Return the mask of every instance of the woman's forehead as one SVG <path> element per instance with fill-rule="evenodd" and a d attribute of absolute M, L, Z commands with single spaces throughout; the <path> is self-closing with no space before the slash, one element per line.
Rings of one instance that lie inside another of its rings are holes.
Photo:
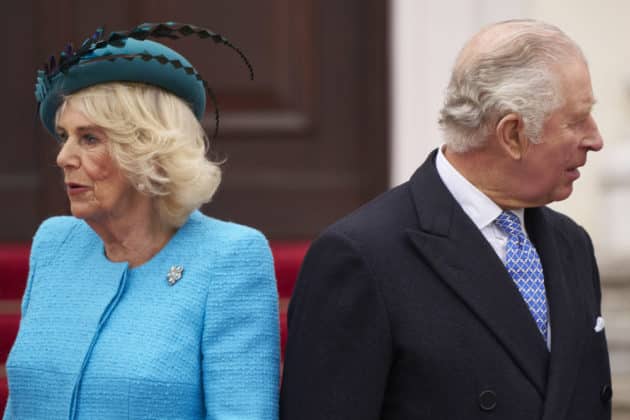
<path fill-rule="evenodd" d="M 102 128 L 97 125 L 86 116 L 82 110 L 69 100 L 64 102 L 57 113 L 56 124 L 57 129 L 66 129 L 70 127 L 75 130 L 102 130 Z"/>

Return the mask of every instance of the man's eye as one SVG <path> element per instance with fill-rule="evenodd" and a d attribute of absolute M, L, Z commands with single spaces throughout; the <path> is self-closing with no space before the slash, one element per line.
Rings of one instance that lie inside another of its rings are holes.
<path fill-rule="evenodd" d="M 569 126 L 573 128 L 577 128 L 581 126 L 586 122 L 586 118 L 578 120 L 576 120 L 569 124 Z"/>

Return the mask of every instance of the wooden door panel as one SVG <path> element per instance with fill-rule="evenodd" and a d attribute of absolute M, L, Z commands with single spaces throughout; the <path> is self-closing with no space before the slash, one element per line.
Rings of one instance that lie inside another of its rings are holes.
<path fill-rule="evenodd" d="M 38 223 L 49 215 L 67 212 L 67 203 L 54 162 L 57 147 L 35 119 L 35 103 L 32 92 L 36 67 L 51 53 L 57 54 L 68 41 L 78 44 L 98 27 L 106 23 L 106 31 L 129 28 L 141 22 L 173 21 L 198 24 L 225 35 L 247 55 L 255 68 L 255 80 L 249 81 L 247 68 L 233 51 L 208 40 L 188 39 L 168 42 L 189 59 L 214 90 L 218 98 L 221 116 L 220 136 L 212 141 L 212 155 L 224 160 L 224 181 L 213 202 L 202 209 L 213 216 L 255 226 L 274 238 L 311 238 L 326 225 L 357 207 L 387 187 L 387 5 L 385 0 L 321 0 L 232 0 L 228 2 L 145 0 L 130 2 L 118 0 L 97 3 L 68 0 L 52 1 L 32 0 L 13 4 L 12 22 L 7 31 L 14 33 L 25 27 L 34 29 L 12 38 L 4 37 L 5 51 L 17 58 L 4 68 L 5 80 L 12 80 L 6 91 L 11 99 L 11 114 L 5 102 L 3 116 L 7 128 L 7 148 L 14 151 L 15 158 L 3 155 L 0 185 L 1 197 L 17 203 L 10 209 L 0 207 L 0 219 L 4 222 L 0 240 L 29 239 Z M 210 135 L 214 130 L 213 108 L 210 102 L 203 123 Z M 19 190 L 9 182 L 19 179 Z"/>

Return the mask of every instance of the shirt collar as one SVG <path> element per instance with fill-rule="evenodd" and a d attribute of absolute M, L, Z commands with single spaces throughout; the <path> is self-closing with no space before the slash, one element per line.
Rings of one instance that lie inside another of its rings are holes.
<path fill-rule="evenodd" d="M 489 225 L 504 211 L 486 195 L 478 189 L 454 168 L 445 157 L 441 146 L 438 151 L 436 159 L 436 165 L 438 173 L 447 188 L 464 211 L 479 229 L 483 229 Z M 524 226 L 524 208 L 510 210 L 518 216 L 522 226 Z"/>

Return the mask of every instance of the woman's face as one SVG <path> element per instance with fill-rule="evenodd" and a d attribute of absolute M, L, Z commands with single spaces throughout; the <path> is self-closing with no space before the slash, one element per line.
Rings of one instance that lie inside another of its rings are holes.
<path fill-rule="evenodd" d="M 69 103 L 63 109 L 57 123 L 57 132 L 62 145 L 57 157 L 57 164 L 63 171 L 66 190 L 70 203 L 71 211 L 74 216 L 85 220 L 97 222 L 119 217 L 124 217 L 128 210 L 141 199 L 141 195 L 130 183 L 112 157 L 109 152 L 107 135 L 101 127 L 95 125 Z"/>

